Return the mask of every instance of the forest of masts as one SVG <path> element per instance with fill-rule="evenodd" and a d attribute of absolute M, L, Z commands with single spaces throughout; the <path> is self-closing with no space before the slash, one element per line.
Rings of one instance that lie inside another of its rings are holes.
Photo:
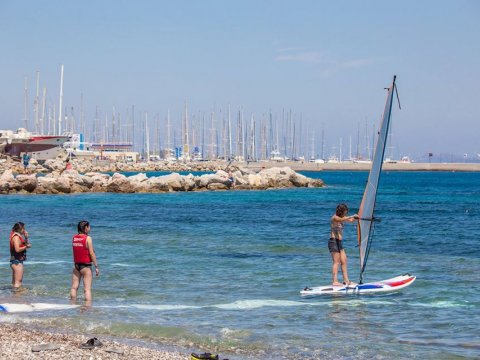
<path fill-rule="evenodd" d="M 331 145 L 327 153 L 326 149 L 324 126 L 316 135 L 314 130 L 304 126 L 302 115 L 283 109 L 278 112 L 270 111 L 259 116 L 239 108 L 232 111 L 230 105 L 223 109 L 214 109 L 208 112 L 189 112 L 186 101 L 182 113 L 172 115 L 169 109 L 162 115 L 157 112 L 153 116 L 148 112 L 139 110 L 133 105 L 121 113 L 113 106 L 111 112 L 103 113 L 96 105 L 94 115 L 86 120 L 84 97 L 80 95 L 80 107 L 78 116 L 73 106 L 63 106 L 63 67 L 62 65 L 59 106 L 47 98 L 47 88 L 43 87 L 42 96 L 40 100 L 39 71 L 36 75 L 36 89 L 33 105 L 33 125 L 30 120 L 29 92 L 27 78 L 25 78 L 24 96 L 24 118 L 21 124 L 28 130 L 32 124 L 35 132 L 43 134 L 82 134 L 85 142 L 100 144 L 129 144 L 146 159 L 157 158 L 181 158 L 185 160 L 198 160 L 233 159 L 245 161 L 272 160 L 292 160 L 333 159 L 337 160 L 368 159 L 373 147 L 368 135 L 370 127 L 365 123 L 365 136 L 360 137 L 360 123 L 356 143 L 356 147 L 352 154 L 352 137 L 349 138 L 349 144 L 343 144 L 342 138 L 338 143 Z M 343 153 L 344 147 L 348 147 L 348 154 Z"/>

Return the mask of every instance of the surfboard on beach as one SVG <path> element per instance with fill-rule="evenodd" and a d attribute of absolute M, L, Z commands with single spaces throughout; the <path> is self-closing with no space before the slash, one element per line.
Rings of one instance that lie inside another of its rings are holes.
<path fill-rule="evenodd" d="M 374 282 L 364 283 L 364 274 L 372 242 L 375 223 L 379 221 L 374 215 L 378 186 L 384 160 L 384 156 L 391 117 L 393 98 L 396 91 L 396 76 L 394 76 L 391 86 L 387 88 L 388 92 L 384 111 L 380 128 L 379 130 L 371 167 L 368 179 L 358 213 L 358 218 L 357 230 L 360 265 L 360 280 L 358 285 L 346 286 L 335 286 L 331 285 L 316 287 L 307 287 L 299 293 L 303 296 L 312 296 L 328 294 L 352 294 L 375 293 L 398 291 L 410 285 L 415 281 L 416 277 L 409 274 L 398 276 L 390 279 Z"/>

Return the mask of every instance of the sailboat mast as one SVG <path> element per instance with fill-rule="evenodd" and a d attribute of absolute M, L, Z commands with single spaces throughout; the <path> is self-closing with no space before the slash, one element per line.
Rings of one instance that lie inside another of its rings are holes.
<path fill-rule="evenodd" d="M 64 71 L 64 66 L 62 63 L 61 68 L 60 88 L 59 111 L 58 120 L 58 135 L 61 135 L 62 131 L 62 117 L 63 97 L 63 91 Z"/>
<path fill-rule="evenodd" d="M 38 133 L 39 131 L 39 84 L 40 73 L 38 70 L 36 73 L 36 93 L 34 103 L 34 114 L 35 128 L 35 132 Z"/>
<path fill-rule="evenodd" d="M 228 155 L 228 160 L 230 160 L 233 158 L 232 155 L 232 140 L 231 121 L 231 113 L 230 104 L 228 104 L 228 146 L 229 150 Z"/>
<path fill-rule="evenodd" d="M 29 118 L 28 109 L 28 79 L 26 76 L 24 79 L 24 122 L 25 129 L 28 129 Z"/>
<path fill-rule="evenodd" d="M 47 88 L 45 87 L 44 86 L 43 91 L 42 107 L 41 124 L 41 133 L 43 134 L 45 130 L 45 125 L 46 107 L 46 98 Z"/>
<path fill-rule="evenodd" d="M 146 161 L 149 162 L 150 160 L 150 144 L 149 137 L 148 118 L 148 114 L 146 111 L 145 116 L 145 139 L 146 157 Z"/>
<path fill-rule="evenodd" d="M 184 120 L 184 160 L 188 160 L 190 159 L 189 152 L 190 154 L 189 145 L 189 133 L 188 118 L 187 101 L 185 100 Z"/>

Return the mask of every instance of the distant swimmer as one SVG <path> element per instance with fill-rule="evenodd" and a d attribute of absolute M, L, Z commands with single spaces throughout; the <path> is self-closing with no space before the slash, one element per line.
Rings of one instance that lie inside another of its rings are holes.
<path fill-rule="evenodd" d="M 93 280 L 92 269 L 92 261 L 95 267 L 96 276 L 99 276 L 100 272 L 93 244 L 93 240 L 89 235 L 90 229 L 90 225 L 88 221 L 80 221 L 78 224 L 78 234 L 72 237 L 72 246 L 74 262 L 74 266 L 72 274 L 72 282 L 70 294 L 70 298 L 75 301 L 77 297 L 77 291 L 81 281 L 83 280 L 85 299 L 89 303 L 92 299 L 91 289 Z"/>
<path fill-rule="evenodd" d="M 338 267 L 341 266 L 343 280 L 345 285 L 350 286 L 354 286 L 356 285 L 349 280 L 347 269 L 347 257 L 343 245 L 343 231 L 345 222 L 351 223 L 358 219 L 358 215 L 356 214 L 352 216 L 347 216 L 349 210 L 346 204 L 339 204 L 336 209 L 336 213 L 331 217 L 331 231 L 328 246 L 332 259 L 332 286 L 342 286 L 343 284 L 338 282 Z"/>
<path fill-rule="evenodd" d="M 19 290 L 22 285 L 24 272 L 23 263 L 27 258 L 27 248 L 32 247 L 28 240 L 28 233 L 23 222 L 18 222 L 14 224 L 14 225 L 10 234 L 10 266 L 12 270 L 12 286 L 13 290 Z"/>

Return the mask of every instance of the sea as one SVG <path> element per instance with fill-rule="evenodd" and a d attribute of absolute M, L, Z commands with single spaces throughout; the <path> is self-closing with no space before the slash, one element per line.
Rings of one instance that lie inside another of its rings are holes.
<path fill-rule="evenodd" d="M 1 195 L 0 200 L 0 231 L 4 239 L 0 252 L 0 304 L 23 303 L 69 304 L 72 264 L 71 239 L 80 220 L 88 220 L 102 275 L 94 279 L 92 306 L 17 313 L 0 313 L 0 322 L 69 333 L 92 334 L 160 348 L 178 349 L 185 352 L 210 352 L 232 359 L 480 359 L 480 173 L 446 172 L 382 172 L 376 208 L 377 221 L 364 281 L 377 281 L 408 273 L 417 277 L 414 284 L 398 293 L 379 295 L 323 296 L 303 299 L 299 292 L 306 286 L 328 285 L 331 281 L 331 258 L 327 248 L 330 219 L 339 203 L 347 203 L 351 215 L 358 211 L 368 172 L 306 172 L 306 176 L 323 179 L 327 187 L 250 191 L 184 192 L 153 194 L 124 194 L 98 193 L 59 195 Z M 11 293 L 8 242 L 9 231 L 17 220 L 26 223 L 32 245 L 25 263 L 24 293 Z M 347 224 L 344 234 L 350 278 L 356 282 L 359 277 L 359 260 L 355 224 Z M 80 288 L 79 296 L 81 305 L 84 291 Z"/>

